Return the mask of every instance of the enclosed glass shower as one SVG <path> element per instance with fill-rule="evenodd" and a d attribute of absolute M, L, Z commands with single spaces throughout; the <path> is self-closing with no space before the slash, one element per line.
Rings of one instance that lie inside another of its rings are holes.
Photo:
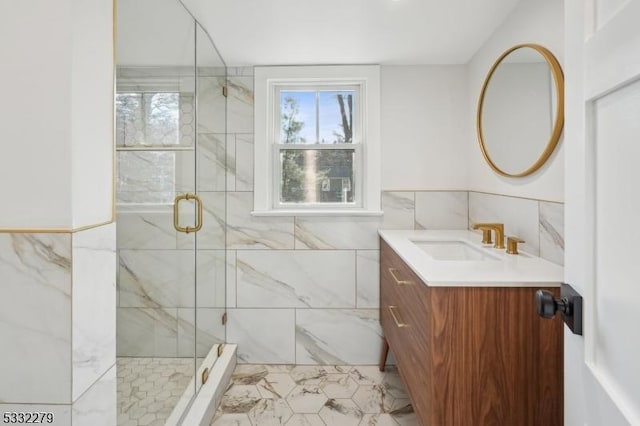
<path fill-rule="evenodd" d="M 226 67 L 208 34 L 177 0 L 118 0 L 116 80 L 117 232 L 118 268 L 117 287 L 118 424 L 161 424 L 177 422 L 205 381 L 225 341 L 226 217 Z"/>

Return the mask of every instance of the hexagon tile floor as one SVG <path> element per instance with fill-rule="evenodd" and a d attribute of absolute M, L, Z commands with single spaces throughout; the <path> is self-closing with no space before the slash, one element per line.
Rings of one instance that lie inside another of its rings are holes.
<path fill-rule="evenodd" d="M 118 357 L 117 362 L 117 374 L 118 426 L 163 426 L 193 376 L 194 368 L 193 358 L 138 358 Z"/>
<path fill-rule="evenodd" d="M 237 365 L 230 385 L 212 422 L 211 426 L 269 426 L 273 425 L 316 426 L 413 426 L 418 424 L 412 407 L 396 369 L 390 366 L 384 374 L 375 366 L 303 366 L 281 365 L 245 365 Z"/>

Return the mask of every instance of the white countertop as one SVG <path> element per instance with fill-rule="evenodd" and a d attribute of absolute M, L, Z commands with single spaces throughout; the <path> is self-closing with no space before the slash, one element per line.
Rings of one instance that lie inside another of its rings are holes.
<path fill-rule="evenodd" d="M 481 244 L 481 234 L 463 230 L 380 230 L 379 235 L 409 266 L 428 286 L 455 287 L 559 287 L 563 281 L 563 267 L 525 252 L 521 255 L 508 255 L 505 251 Z M 436 260 L 411 241 L 462 241 L 487 254 L 497 258 L 488 260 Z"/>

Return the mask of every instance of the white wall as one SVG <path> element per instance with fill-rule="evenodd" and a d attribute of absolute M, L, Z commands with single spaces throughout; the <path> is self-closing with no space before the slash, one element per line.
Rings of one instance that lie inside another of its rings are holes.
<path fill-rule="evenodd" d="M 77 228 L 113 220 L 113 185 L 114 91 L 113 5 L 111 1 L 99 0 L 72 0 L 73 8 L 72 36 L 73 42 L 71 75 L 72 81 L 70 105 L 60 105 L 61 109 L 65 109 L 71 120 L 72 186 L 72 227 Z"/>
<path fill-rule="evenodd" d="M 483 159 L 476 135 L 476 109 L 483 82 L 490 68 L 499 55 L 513 45 L 524 43 L 536 43 L 547 47 L 562 64 L 564 55 L 564 15 L 563 2 L 555 0 L 523 0 L 514 11 L 478 51 L 468 65 L 468 102 L 469 108 L 466 121 L 471 124 L 468 129 L 467 143 L 465 149 L 469 153 L 468 170 L 468 189 L 500 194 L 556 201 L 564 201 L 564 149 L 562 140 L 545 166 L 531 176 L 524 178 L 503 178 L 493 172 Z"/>
<path fill-rule="evenodd" d="M 69 115 L 71 99 L 71 25 L 70 2 L 53 2 L 46 0 L 27 2 L 0 2 L 0 74 L 3 90 L 3 100 L 0 104 L 0 139 L 2 143 L 2 154 L 0 158 L 0 191 L 3 199 L 0 214 L 0 228 L 68 227 L 71 223 L 71 152 L 69 143 L 71 135 L 71 121 Z M 56 30 L 50 31 L 39 30 L 45 28 Z"/>
<path fill-rule="evenodd" d="M 30 2 L 3 2 L 0 6 L 0 55 L 3 59 L 0 68 L 0 79 L 3 83 L 3 100 L 0 104 L 0 134 L 3 152 L 0 158 L 0 191 L 5 201 L 0 216 L 0 229 L 70 228 L 96 224 L 111 220 L 113 174 L 112 151 L 113 93 L 112 3 L 104 0 L 73 0 L 59 1 L 35 0 Z"/>
<path fill-rule="evenodd" d="M 468 119 L 469 115 L 467 99 L 466 66 L 462 65 L 433 66 L 382 66 L 381 71 L 382 190 L 467 190 L 467 172 L 465 166 L 468 148 L 466 141 L 469 126 Z"/>
<path fill-rule="evenodd" d="M 165 66 L 169 65 L 184 66 L 194 66 L 194 22 L 177 0 L 126 0 L 118 2 L 118 29 L 117 62 L 118 66 Z M 149 14 L 149 10 L 153 10 L 153 14 Z"/>

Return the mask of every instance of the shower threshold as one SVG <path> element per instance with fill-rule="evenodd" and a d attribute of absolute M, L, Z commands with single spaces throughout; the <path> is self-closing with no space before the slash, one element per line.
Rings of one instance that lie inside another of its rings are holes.
<path fill-rule="evenodd" d="M 192 379 L 166 422 L 165 426 L 194 425 L 209 425 L 214 416 L 224 394 L 229 384 L 237 362 L 236 355 L 238 346 L 234 344 L 223 344 L 222 354 L 218 357 L 218 346 L 216 343 L 212 348 L 203 362 L 199 364 L 196 376 Z M 203 370 L 209 367 L 209 374 L 206 383 L 202 384 Z M 199 393 L 193 398 L 194 379 L 198 381 Z"/>
<path fill-rule="evenodd" d="M 194 386 L 193 367 L 193 358 L 125 357 L 118 357 L 117 362 L 118 384 L 118 426 L 133 426 L 141 424 L 154 426 L 171 425 L 192 425 L 209 424 L 230 381 L 231 376 L 236 364 L 236 345 L 225 344 L 221 356 L 217 358 L 218 345 L 213 346 L 206 358 L 199 358 L 197 378 L 200 385 L 204 368 L 210 368 L 209 378 L 196 397 L 192 399 Z"/>

